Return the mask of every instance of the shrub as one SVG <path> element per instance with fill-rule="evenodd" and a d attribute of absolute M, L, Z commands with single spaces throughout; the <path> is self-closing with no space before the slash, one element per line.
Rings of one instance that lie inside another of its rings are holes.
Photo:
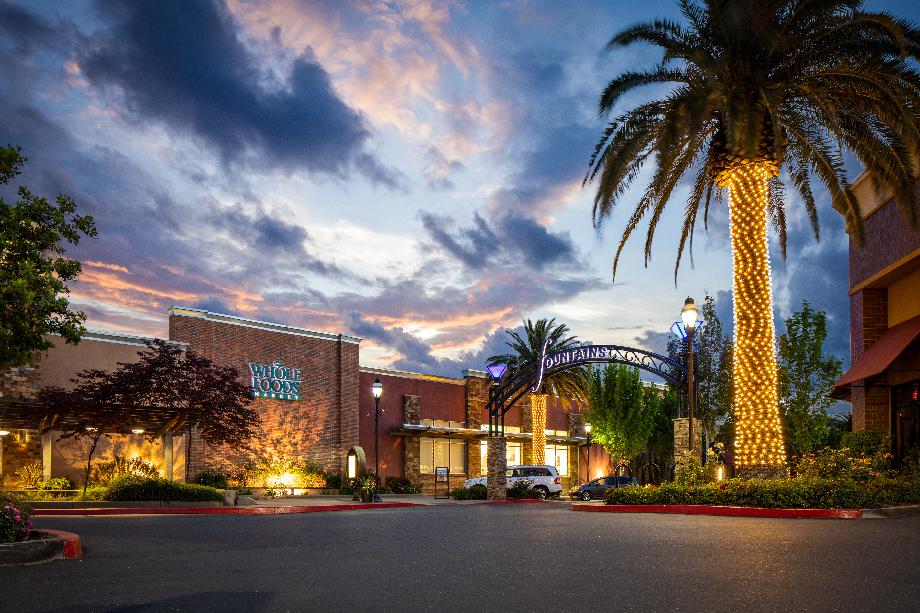
<path fill-rule="evenodd" d="M 21 488 L 29 489 L 37 489 L 41 484 L 43 480 L 43 468 L 41 462 L 35 462 L 21 467 L 16 473 L 16 478 Z"/>
<path fill-rule="evenodd" d="M 686 453 L 676 457 L 674 481 L 683 485 L 701 485 L 715 480 L 719 464 L 717 453 L 711 449 L 707 451 L 707 462 L 704 466 L 696 453 Z"/>
<path fill-rule="evenodd" d="M 800 458 L 795 467 L 797 476 L 812 479 L 851 479 L 857 481 L 867 481 L 881 476 L 885 474 L 890 465 L 890 455 L 876 452 L 870 455 L 860 452 L 855 452 L 849 448 L 843 447 L 839 449 L 824 448 L 813 454 L 806 454 Z"/>
<path fill-rule="evenodd" d="M 516 481 L 511 487 L 507 489 L 507 497 L 510 499 L 521 499 L 540 498 L 540 495 L 532 488 L 533 484 L 533 479 L 524 478 Z"/>
<path fill-rule="evenodd" d="M 64 477 L 57 477 L 42 483 L 39 487 L 40 490 L 71 490 L 75 488 L 75 484 L 68 478 Z"/>
<path fill-rule="evenodd" d="M 381 491 L 386 488 L 395 494 L 417 494 L 421 492 L 421 485 L 412 483 L 409 479 L 401 477 L 394 477 L 390 476 L 385 478 L 385 487 Z"/>
<path fill-rule="evenodd" d="M 464 487 L 459 487 L 450 491 L 450 496 L 456 500 L 483 500 L 487 499 L 487 490 L 486 486 L 479 484 L 474 484 L 468 488 Z"/>
<path fill-rule="evenodd" d="M 883 455 L 891 450 L 891 446 L 890 437 L 886 433 L 870 431 L 859 431 L 855 432 L 844 432 L 841 438 L 841 448 L 847 448 L 858 454 L 869 456 L 879 454 Z"/>
<path fill-rule="evenodd" d="M 897 478 L 881 477 L 867 483 L 859 483 L 851 479 L 813 479 L 800 477 L 791 479 L 761 480 L 744 480 L 736 479 L 699 485 L 683 485 L 676 483 L 665 483 L 658 487 L 630 486 L 608 490 L 604 500 L 609 504 L 696 504 L 784 508 L 871 508 L 900 503 L 920 502 L 920 480 L 913 478 Z"/>
<path fill-rule="evenodd" d="M 207 471 L 202 471 L 195 477 L 194 482 L 198 484 L 220 489 L 227 489 L 228 485 L 228 479 L 226 475 L 217 472 Z"/>
<path fill-rule="evenodd" d="M 187 502 L 204 501 L 222 501 L 223 497 L 216 489 L 202 485 L 182 483 L 159 478 L 141 477 L 130 475 L 124 475 L 114 479 L 107 488 L 107 499 L 114 501 L 183 501 Z"/>
<path fill-rule="evenodd" d="M 90 480 L 90 483 L 101 485 L 105 485 L 122 476 L 129 475 L 143 477 L 156 478 L 160 476 L 156 466 L 138 457 L 129 459 L 122 456 L 115 455 L 112 460 L 98 463 L 93 467 L 93 475 Z"/>
<path fill-rule="evenodd" d="M 32 522 L 31 517 L 31 508 L 26 504 L 20 501 L 0 500 L 0 543 L 6 543 L 28 539 L 31 529 Z"/>
<path fill-rule="evenodd" d="M 321 468 L 310 463 L 296 459 L 271 462 L 260 462 L 249 468 L 246 472 L 243 485 L 259 487 L 284 489 L 301 488 L 320 488 L 327 487 L 326 479 Z"/>

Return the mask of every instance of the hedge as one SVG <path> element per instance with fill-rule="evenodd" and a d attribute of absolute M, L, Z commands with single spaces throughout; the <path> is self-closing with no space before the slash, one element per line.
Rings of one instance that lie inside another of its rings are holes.
<path fill-rule="evenodd" d="M 913 477 L 883 478 L 864 483 L 841 479 L 835 480 L 809 479 L 745 480 L 735 479 L 701 485 L 684 486 L 673 483 L 665 483 L 658 487 L 630 486 L 608 490 L 605 498 L 606 504 L 631 504 L 635 505 L 668 504 L 686 504 L 740 506 L 775 508 L 874 508 L 903 503 L 920 503 L 920 479 Z"/>
<path fill-rule="evenodd" d="M 106 499 L 112 501 L 180 501 L 187 502 L 210 501 L 222 501 L 223 497 L 216 489 L 202 485 L 184 483 L 158 478 L 149 478 L 126 475 L 113 480 L 107 488 Z"/>

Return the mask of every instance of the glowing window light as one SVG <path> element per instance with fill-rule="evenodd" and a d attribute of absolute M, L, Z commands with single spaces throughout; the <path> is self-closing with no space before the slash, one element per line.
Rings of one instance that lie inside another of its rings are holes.
<path fill-rule="evenodd" d="M 771 161 L 740 161 L 716 177 L 718 186 L 729 190 L 729 209 L 732 252 L 735 329 L 735 349 L 733 367 L 734 395 L 733 402 L 735 463 L 739 466 L 781 466 L 785 464 L 786 454 L 777 396 L 777 378 L 767 226 L 768 181 L 779 173 L 777 166 Z"/>
<path fill-rule="evenodd" d="M 348 455 L 347 462 L 347 479 L 355 479 L 357 476 L 357 459 L 355 455 Z"/>

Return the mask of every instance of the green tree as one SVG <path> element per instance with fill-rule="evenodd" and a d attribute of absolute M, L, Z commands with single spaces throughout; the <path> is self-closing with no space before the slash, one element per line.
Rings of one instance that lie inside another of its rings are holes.
<path fill-rule="evenodd" d="M 735 343 L 733 400 L 736 460 L 741 465 L 782 466 L 786 460 L 776 393 L 777 376 L 767 236 L 768 217 L 776 229 L 784 254 L 786 241 L 785 204 L 779 173 L 782 168 L 801 196 L 817 238 L 819 226 L 811 181 L 814 176 L 828 189 L 833 207 L 845 217 L 850 234 L 859 242 L 863 241 L 862 218 L 844 168 L 844 148 L 853 153 L 877 183 L 891 189 L 910 224 L 916 228 L 915 152 L 920 150 L 920 83 L 913 63 L 920 58 L 920 32 L 911 24 L 886 14 L 863 12 L 861 0 L 679 0 L 685 24 L 665 19 L 630 27 L 610 39 L 609 48 L 645 42 L 662 49 L 662 61 L 651 70 L 628 71 L 608 82 L 599 99 L 599 111 L 607 115 L 629 93 L 643 86 L 673 85 L 664 96 L 639 104 L 610 120 L 590 159 L 585 182 L 598 181 L 592 217 L 598 226 L 610 215 L 648 160 L 655 165 L 647 188 L 632 211 L 614 257 L 614 275 L 624 245 L 646 215 L 650 218 L 645 244 L 646 263 L 664 209 L 685 176 L 691 181 L 690 197 L 686 203 L 675 273 L 702 210 L 704 227 L 714 194 L 718 203 L 723 189 L 727 189 L 733 264 Z"/>
<path fill-rule="evenodd" d="M 19 186 L 17 203 L 11 205 L 0 199 L 0 368 L 25 365 L 32 361 L 33 351 L 49 349 L 54 344 L 44 337 L 53 333 L 61 335 L 67 343 L 77 343 L 84 333 L 85 314 L 80 311 L 70 311 L 67 282 L 75 280 L 81 271 L 80 262 L 66 258 L 63 243 L 78 244 L 81 236 L 97 236 L 93 217 L 76 215 L 76 205 L 70 197 L 60 195 L 52 202 L 32 194 L 26 186 Z M 5 185 L 20 173 L 25 161 L 17 147 L 0 148 L 0 185 Z"/>
<path fill-rule="evenodd" d="M 506 343 L 514 352 L 492 356 L 488 360 L 488 365 L 507 364 L 512 370 L 532 362 L 539 363 L 545 343 L 548 352 L 564 350 L 580 345 L 575 336 L 569 336 L 569 328 L 564 324 L 556 324 L 554 319 L 541 319 L 534 322 L 528 319 L 523 322 L 524 331 L 523 335 L 514 330 L 506 330 L 512 340 Z M 546 402 L 549 396 L 559 398 L 564 402 L 585 400 L 588 383 L 585 368 L 575 368 L 555 372 L 543 378 L 541 389 L 530 395 L 533 434 L 532 449 L 533 463 L 542 465 L 545 461 Z"/>
<path fill-rule="evenodd" d="M 825 354 L 823 348 L 827 333 L 826 314 L 822 311 L 815 311 L 807 301 L 803 301 L 801 310 L 791 315 L 786 321 L 786 333 L 781 336 L 779 342 L 779 403 L 786 431 L 786 440 L 790 454 L 795 455 L 810 452 L 824 444 L 829 435 L 829 417 L 826 411 L 836 402 L 830 395 L 834 383 L 841 375 L 841 360 Z"/>
<path fill-rule="evenodd" d="M 628 462 L 645 451 L 655 429 L 658 415 L 663 407 L 657 389 L 645 387 L 640 379 L 638 370 L 625 365 L 610 364 L 603 367 L 591 369 L 587 411 L 585 419 L 592 424 L 592 440 L 603 446 L 613 460 L 619 462 Z"/>

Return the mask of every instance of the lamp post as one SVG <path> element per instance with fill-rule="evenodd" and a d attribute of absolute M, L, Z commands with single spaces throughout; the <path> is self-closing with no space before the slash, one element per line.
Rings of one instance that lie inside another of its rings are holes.
<path fill-rule="evenodd" d="M 499 363 L 487 366 L 487 370 L 490 376 L 491 382 L 489 390 L 490 405 L 498 392 L 498 386 L 507 369 L 507 364 Z M 494 416 L 494 424 L 493 417 L 490 413 L 489 435 L 492 436 L 498 431 L 498 415 Z M 501 415 L 502 423 L 502 435 L 504 435 L 504 429 L 503 424 L 505 416 Z"/>
<path fill-rule="evenodd" d="M 588 422 L 584 422 L 584 428 L 587 439 L 587 446 L 586 453 L 587 457 L 586 476 L 586 483 L 591 481 L 590 478 L 590 465 L 591 437 L 592 425 Z"/>
<path fill-rule="evenodd" d="M 379 428 L 380 400 L 382 393 L 383 387 L 378 376 L 372 386 L 372 393 L 375 400 L 375 486 L 373 500 L 375 502 L 381 502 L 379 491 Z"/>
<path fill-rule="evenodd" d="M 698 310 L 692 297 L 687 297 L 681 312 L 681 319 L 687 334 L 688 356 L 687 372 L 688 376 L 688 406 L 689 412 L 688 449 L 692 455 L 693 452 L 694 436 L 694 417 L 696 406 L 694 357 L 693 338 L 697 326 Z"/>

